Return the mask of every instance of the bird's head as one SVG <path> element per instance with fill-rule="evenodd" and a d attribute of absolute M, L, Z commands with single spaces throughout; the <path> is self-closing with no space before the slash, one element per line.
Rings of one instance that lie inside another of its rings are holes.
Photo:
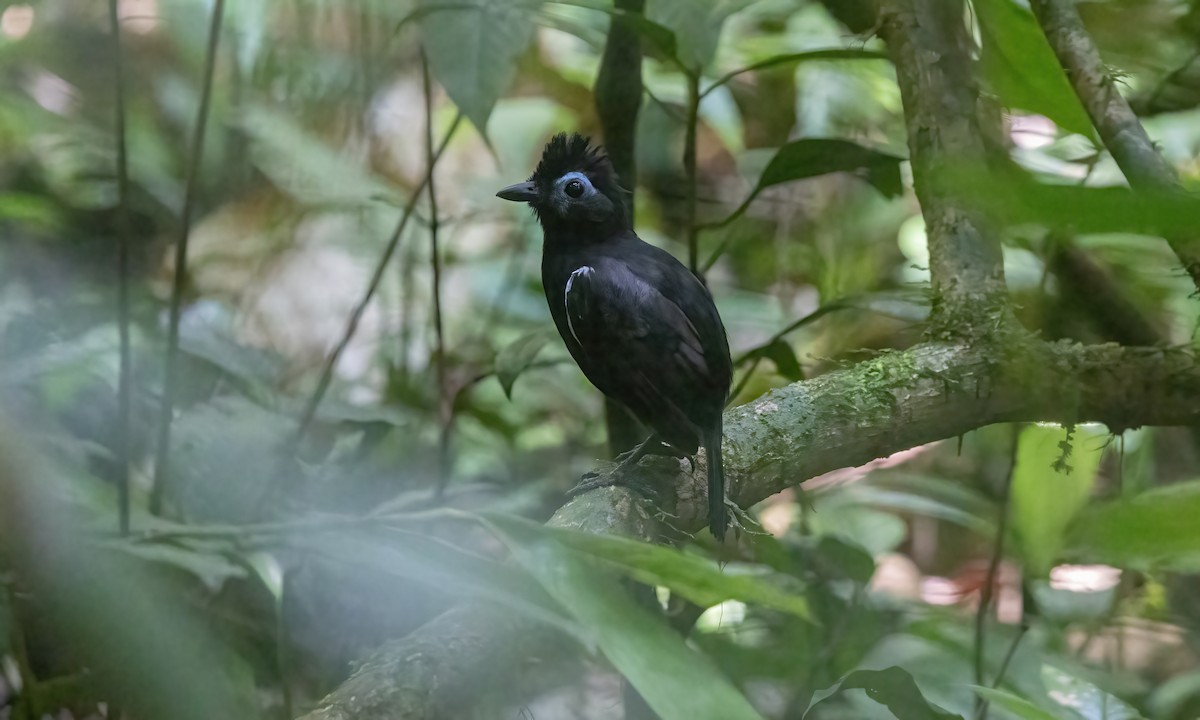
<path fill-rule="evenodd" d="M 545 146 L 542 158 L 529 180 L 503 188 L 496 195 L 502 199 L 529 203 L 544 228 L 625 227 L 629 224 L 624 202 L 625 190 L 620 187 L 610 161 L 600 148 L 589 146 L 589 139 L 577 134 L 558 133 Z"/>

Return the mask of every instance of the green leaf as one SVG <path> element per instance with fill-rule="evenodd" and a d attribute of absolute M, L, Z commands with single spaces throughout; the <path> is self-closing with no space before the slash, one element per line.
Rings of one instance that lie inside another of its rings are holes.
<path fill-rule="evenodd" d="M 846 59 L 855 60 L 886 60 L 888 56 L 885 52 L 852 48 L 833 48 L 822 50 L 814 50 L 773 56 L 726 74 L 715 81 L 704 90 L 701 95 L 706 95 L 740 75 L 759 70 L 785 65 L 799 64 L 804 62 L 838 60 Z"/>
<path fill-rule="evenodd" d="M 847 690 L 863 689 L 870 699 L 888 708 L 898 720 L 950 720 L 962 717 L 948 712 L 926 700 L 911 675 L 899 667 L 894 666 L 881 670 L 859 670 L 846 675 L 842 680 L 830 687 L 816 693 L 803 717 L 807 717 L 814 707 L 830 697 Z"/>
<path fill-rule="evenodd" d="M 1031 425 L 1022 430 L 1016 451 L 1016 466 L 1013 470 L 1012 503 L 1012 525 L 1028 570 L 1036 577 L 1045 576 L 1061 554 L 1064 534 L 1076 513 L 1086 504 L 1096 480 L 1096 472 L 1103 454 L 1106 434 L 1102 427 L 1094 425 L 1076 426 L 1074 432 L 1068 434 L 1067 428 L 1056 425 Z"/>
<path fill-rule="evenodd" d="M 1131 706 L 1110 693 L 1104 691 L 1094 684 L 1052 665 L 1043 665 L 1041 674 L 1047 690 L 1051 698 L 1060 705 L 1072 711 L 1085 720 L 1144 720 L 1143 716 Z"/>
<path fill-rule="evenodd" d="M 852 172 L 865 180 L 887 197 L 896 197 L 902 193 L 903 187 L 899 168 L 902 158 L 873 150 L 846 140 L 822 138 L 808 138 L 791 142 L 781 147 L 769 162 L 749 196 L 734 212 L 719 222 L 717 226 L 727 225 L 742 215 L 759 193 L 770 187 L 792 181 L 815 177 L 835 172 Z"/>
<path fill-rule="evenodd" d="M 977 694 L 994 705 L 1015 715 L 1022 720 L 1062 720 L 1062 718 L 1045 711 L 1026 700 L 1010 693 L 992 688 L 977 686 L 971 686 Z"/>
<path fill-rule="evenodd" d="M 752 360 L 761 357 L 771 360 L 775 366 L 778 373 L 789 380 L 794 381 L 802 380 L 804 376 L 803 371 L 796 357 L 793 347 L 781 338 L 776 338 L 765 345 L 752 351 L 749 356 Z"/>
<path fill-rule="evenodd" d="M 513 386 L 520 374 L 530 367 L 540 350 L 548 343 L 550 336 L 546 330 L 538 330 L 525 335 L 511 343 L 497 354 L 495 362 L 495 371 L 506 396 L 511 399 Z"/>
<path fill-rule="evenodd" d="M 158 543 L 133 543 L 126 541 L 104 543 L 104 546 L 129 556 L 153 563 L 170 566 L 196 577 L 211 593 L 218 593 L 228 580 L 244 578 L 247 574 L 245 569 L 217 551 L 208 548 L 194 549 L 186 545 L 166 542 Z"/>
<path fill-rule="evenodd" d="M 1060 555 L 1065 532 L 1073 517 L 1085 504 L 1092 489 L 1103 450 L 1106 432 L 1098 426 L 1079 426 L 1069 435 L 1066 427 L 1047 425 L 1032 425 L 1023 429 L 1020 436 L 1011 489 L 1011 521 L 1025 562 L 1032 576 L 1045 576 Z"/>
<path fill-rule="evenodd" d="M 1044 115 L 1068 131 L 1093 137 L 1092 124 L 1032 14 L 1011 0 L 974 0 L 982 41 L 981 63 L 983 75 L 1006 107 L 1016 108 Z"/>
<path fill-rule="evenodd" d="M 427 55 L 432 73 L 455 104 L 486 139 L 486 123 L 498 98 L 510 85 L 515 75 L 517 58 L 525 51 L 533 37 L 535 26 L 535 11 L 541 4 L 540 0 L 511 0 L 504 2 L 489 0 L 422 0 L 419 7 L 422 44 Z"/>
<path fill-rule="evenodd" d="M 728 17 L 749 4 L 751 0 L 706 0 L 702 2 L 682 2 L 678 0 L 648 0 L 645 11 L 646 19 L 665 27 L 673 33 L 677 47 L 676 57 L 688 70 L 699 71 L 709 64 L 715 53 L 723 23 Z"/>
<path fill-rule="evenodd" d="M 796 586 L 795 580 L 759 566 L 728 564 L 722 567 L 704 557 L 667 547 L 616 536 L 601 535 L 557 528 L 550 528 L 511 516 L 489 515 L 488 520 L 508 536 L 526 543 L 536 542 L 539 537 L 548 536 L 566 547 L 603 561 L 617 571 L 645 584 L 666 586 L 676 593 L 701 606 L 708 607 L 733 599 L 788 613 L 806 619 L 812 619 L 804 596 L 786 586 Z"/>
<path fill-rule="evenodd" d="M 531 532 L 521 524 L 505 522 L 504 527 L 515 530 L 514 534 L 501 530 L 517 562 L 537 578 L 543 588 L 565 608 L 587 629 L 590 640 L 634 686 L 654 711 L 664 720 L 694 720 L 702 717 L 726 720 L 759 719 L 760 715 L 708 658 L 689 648 L 682 638 L 657 614 L 635 602 L 601 563 L 565 546 L 553 534 Z"/>
<path fill-rule="evenodd" d="M 444 541 L 415 532 L 400 530 L 387 530 L 376 532 L 348 533 L 316 539 L 298 539 L 297 544 L 347 567 L 358 567 L 370 572 L 407 578 L 438 590 L 503 604 L 535 620 L 560 629 L 576 637 L 581 637 L 581 630 L 545 592 L 525 573 L 486 557 L 464 550 Z"/>
<path fill-rule="evenodd" d="M 1146 570 L 1160 567 L 1194 572 L 1200 569 L 1200 533 L 1197 529 L 1197 520 L 1200 516 L 1200 479 L 1149 491 L 1131 498 L 1123 498 L 1088 508 L 1076 517 L 1067 534 L 1066 544 L 1071 557 Z"/>

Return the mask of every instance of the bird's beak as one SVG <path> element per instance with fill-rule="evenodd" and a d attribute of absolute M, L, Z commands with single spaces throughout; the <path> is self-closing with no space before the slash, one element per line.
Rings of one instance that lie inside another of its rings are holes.
<path fill-rule="evenodd" d="M 530 181 L 511 185 L 500 190 L 495 194 L 499 197 L 506 200 L 518 202 L 529 202 L 535 200 L 538 196 L 534 183 Z"/>

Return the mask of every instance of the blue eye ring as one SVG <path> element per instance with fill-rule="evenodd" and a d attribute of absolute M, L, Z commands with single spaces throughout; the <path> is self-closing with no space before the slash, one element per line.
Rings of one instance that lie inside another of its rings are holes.
<path fill-rule="evenodd" d="M 564 185 L 564 191 L 570 198 L 579 198 L 584 194 L 585 188 L 583 182 L 578 179 L 572 179 Z"/>

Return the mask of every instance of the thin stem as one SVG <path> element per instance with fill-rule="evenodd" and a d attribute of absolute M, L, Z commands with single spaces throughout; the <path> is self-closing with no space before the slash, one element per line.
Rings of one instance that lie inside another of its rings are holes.
<path fill-rule="evenodd" d="M 177 381 L 179 334 L 186 274 L 187 252 L 191 217 L 195 198 L 196 180 L 202 156 L 205 133 L 210 107 L 212 86 L 224 10 L 225 0 L 215 0 L 209 30 L 199 105 L 189 153 L 179 234 L 177 239 L 162 401 L 161 405 L 154 477 L 150 507 L 152 513 L 160 514 L 167 486 L 171 427 L 174 409 L 174 397 Z"/>
<path fill-rule="evenodd" d="M 984 671 L 986 628 L 986 622 L 993 599 L 1000 564 L 1003 558 L 1005 537 L 1007 532 L 1012 479 L 1015 468 L 1019 441 L 1020 425 L 1014 423 L 1009 468 L 1002 487 L 998 513 L 996 537 L 984 584 L 981 590 L 981 596 L 975 619 L 974 634 L 974 672 L 976 685 L 984 686 Z M 987 703 L 981 696 L 976 703 L 976 720 L 983 720 L 987 713 Z"/>
<path fill-rule="evenodd" d="M 427 55 L 422 47 L 421 54 L 425 108 L 427 177 L 426 189 L 429 205 L 430 264 L 432 277 L 432 289 L 433 321 L 435 333 L 435 350 L 434 357 L 438 403 L 439 434 L 436 496 L 441 499 L 449 479 L 450 465 L 450 440 L 453 422 L 453 410 L 452 397 L 448 389 L 444 326 L 441 295 L 441 265 L 439 235 L 440 226 L 434 175 L 436 161 L 433 128 L 434 119 L 432 82 Z"/>
<path fill-rule="evenodd" d="M 303 439 L 314 418 L 320 403 L 332 380 L 333 373 L 338 361 L 353 337 L 365 311 L 380 286 L 383 275 L 397 247 L 405 229 L 421 196 L 430 182 L 433 167 L 440 158 L 462 119 L 460 112 L 455 118 L 445 136 L 434 154 L 427 171 L 403 209 L 401 216 L 376 267 L 364 296 L 351 314 L 342 338 L 326 360 L 318 385 L 309 399 L 298 422 L 292 441 L 294 446 Z"/>
<path fill-rule="evenodd" d="M 116 208 L 117 290 L 117 322 L 119 339 L 118 412 L 116 432 L 116 448 L 119 528 L 122 535 L 129 533 L 130 498 L 131 357 L 130 344 L 130 305 L 129 294 L 130 272 L 130 250 L 128 164 L 127 159 L 125 90 L 123 78 L 118 0 L 109 0 L 109 12 L 114 70 L 115 111 L 116 173 L 118 195 Z"/>
<path fill-rule="evenodd" d="M 687 76 L 687 108 L 685 142 L 683 162 L 687 188 L 686 203 L 688 262 L 688 267 L 694 274 L 701 275 L 698 263 L 698 249 L 699 227 L 697 223 L 697 184 L 696 151 L 698 115 L 700 100 L 700 71 L 688 71 Z"/>

